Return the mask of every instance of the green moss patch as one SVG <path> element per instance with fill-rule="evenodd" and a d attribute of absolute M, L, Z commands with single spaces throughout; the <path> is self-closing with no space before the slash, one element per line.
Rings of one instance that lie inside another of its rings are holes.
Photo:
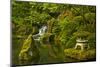
<path fill-rule="evenodd" d="M 81 51 L 83 50 L 78 50 L 70 48 L 71 49 L 65 49 L 64 52 L 66 57 L 68 57 L 79 60 L 92 60 L 96 58 L 96 50 L 94 49 L 89 50 L 85 51 L 87 50 Z"/>

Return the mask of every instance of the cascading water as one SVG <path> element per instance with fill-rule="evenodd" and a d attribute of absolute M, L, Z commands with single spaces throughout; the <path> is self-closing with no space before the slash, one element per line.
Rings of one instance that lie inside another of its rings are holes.
<path fill-rule="evenodd" d="M 47 29 L 47 26 L 43 26 L 39 29 L 39 33 L 35 35 L 33 35 L 33 39 L 36 40 L 40 40 L 40 38 L 45 32 L 46 34 Z"/>

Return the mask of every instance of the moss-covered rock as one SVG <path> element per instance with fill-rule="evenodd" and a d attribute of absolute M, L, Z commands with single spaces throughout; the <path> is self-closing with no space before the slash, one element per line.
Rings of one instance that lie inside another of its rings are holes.
<path fill-rule="evenodd" d="M 29 49 L 31 45 L 32 40 L 31 37 L 33 35 L 29 35 L 28 37 L 24 42 L 21 50 L 19 54 L 19 59 L 24 59 L 24 60 L 28 59 L 27 54 L 26 54 Z"/>
<path fill-rule="evenodd" d="M 36 63 L 39 61 L 40 56 L 39 55 L 39 51 L 36 46 L 32 37 L 32 34 L 30 34 L 26 40 L 24 42 L 21 50 L 19 54 L 19 59 L 20 61 L 23 60 L 27 62 L 24 64 L 28 64 L 29 62 L 29 64 L 33 62 Z"/>

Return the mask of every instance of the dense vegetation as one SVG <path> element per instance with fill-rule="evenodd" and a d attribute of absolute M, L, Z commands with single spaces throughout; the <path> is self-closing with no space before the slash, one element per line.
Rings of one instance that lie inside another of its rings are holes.
<path fill-rule="evenodd" d="M 56 58 L 57 60 L 57 61 L 51 62 L 50 62 L 46 60 L 43 60 L 45 61 L 44 63 L 54 63 L 59 61 L 58 60 L 59 58 L 60 62 L 68 62 L 65 56 L 68 56 L 76 59 L 78 59 L 74 57 L 77 56 L 74 54 L 78 54 L 79 58 L 81 58 L 77 60 L 83 60 L 85 57 L 87 61 L 95 58 L 96 40 L 96 7 L 94 6 L 87 6 L 77 5 L 63 4 L 45 3 L 26 2 L 18 2 L 12 1 L 12 37 L 12 46 L 13 52 L 12 50 L 13 58 L 13 64 L 18 64 L 18 56 L 22 48 L 23 43 L 26 38 L 27 40 L 27 36 L 28 38 L 30 34 L 37 34 L 40 27 L 45 24 L 48 28 L 47 33 L 45 33 L 45 35 L 41 37 L 41 41 L 43 42 L 47 40 L 48 38 L 51 43 L 51 44 L 47 46 L 45 45 L 41 45 L 39 49 L 40 49 L 40 53 L 43 59 L 43 57 L 46 51 L 49 52 L 50 58 L 52 57 L 52 59 Z M 80 50 L 72 49 L 75 47 L 76 41 L 76 40 L 79 36 L 80 37 L 83 39 L 87 39 L 90 46 L 90 47 L 88 52 L 84 51 L 82 52 L 83 56 L 81 55 L 79 55 Z M 44 62 L 41 60 L 40 59 L 40 64 Z M 45 56 L 45 58 L 49 58 L 49 56 Z M 88 59 L 87 57 L 92 57 Z M 72 62 L 71 59 L 70 62 Z M 61 60 L 62 59 L 64 60 Z"/>

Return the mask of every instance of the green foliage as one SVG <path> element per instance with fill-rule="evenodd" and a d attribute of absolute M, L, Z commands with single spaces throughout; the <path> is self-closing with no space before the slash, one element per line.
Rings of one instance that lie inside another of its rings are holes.
<path fill-rule="evenodd" d="M 86 20 L 91 23 L 95 23 L 96 21 L 96 14 L 94 13 L 86 13 L 85 16 Z"/>
<path fill-rule="evenodd" d="M 77 37 L 73 36 L 67 41 L 66 46 L 66 48 L 73 48 L 75 46 L 76 42 L 76 38 Z"/>
<path fill-rule="evenodd" d="M 58 35 L 61 30 L 60 25 L 59 26 L 56 22 L 54 26 L 53 25 L 52 33 L 55 33 L 53 34 Z"/>
<path fill-rule="evenodd" d="M 79 31 L 72 34 L 75 35 L 77 37 L 85 38 L 86 37 L 90 35 L 91 34 L 87 31 Z"/>
<path fill-rule="evenodd" d="M 96 41 L 96 34 L 95 33 L 91 33 L 88 37 L 89 43 L 88 43 L 91 49 L 96 48 L 96 43 L 95 45 Z"/>

